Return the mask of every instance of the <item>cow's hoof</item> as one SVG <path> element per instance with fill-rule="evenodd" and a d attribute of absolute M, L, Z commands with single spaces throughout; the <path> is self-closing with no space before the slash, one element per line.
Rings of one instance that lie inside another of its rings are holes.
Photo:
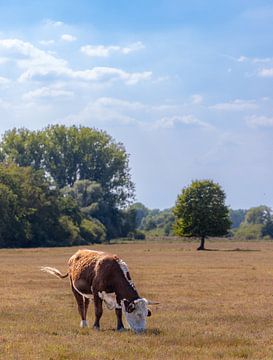
<path fill-rule="evenodd" d="M 100 327 L 96 325 L 94 325 L 93 328 L 94 330 L 99 331 L 100 329 Z"/>
<path fill-rule="evenodd" d="M 127 330 L 123 327 L 119 327 L 121 328 L 117 328 L 118 333 L 119 332 L 123 332 Z"/>
<path fill-rule="evenodd" d="M 88 327 L 88 322 L 86 320 L 82 320 L 80 324 L 81 329 L 82 328 L 84 328 Z"/>

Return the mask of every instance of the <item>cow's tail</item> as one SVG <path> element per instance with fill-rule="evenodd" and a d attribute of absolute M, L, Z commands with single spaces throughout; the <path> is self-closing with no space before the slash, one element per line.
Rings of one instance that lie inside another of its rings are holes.
<path fill-rule="evenodd" d="M 41 269 L 40 270 L 44 272 L 48 273 L 62 279 L 68 277 L 68 273 L 67 272 L 64 276 L 58 269 L 55 268 L 49 267 L 41 267 Z"/>

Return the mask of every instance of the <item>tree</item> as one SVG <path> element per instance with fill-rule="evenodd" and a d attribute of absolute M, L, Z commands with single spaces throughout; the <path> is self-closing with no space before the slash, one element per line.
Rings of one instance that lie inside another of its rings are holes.
<path fill-rule="evenodd" d="M 263 205 L 258 206 L 250 208 L 247 212 L 244 220 L 240 225 L 240 227 L 236 230 L 235 235 L 237 238 L 248 239 L 246 240 L 260 239 L 265 236 L 273 237 L 273 225 L 272 211 L 270 207 Z"/>
<path fill-rule="evenodd" d="M 264 205 L 260 205 L 262 206 L 254 207 L 250 208 L 247 212 L 246 214 L 244 223 L 247 224 L 265 224 L 271 220 L 271 209 L 268 207 Z"/>
<path fill-rule="evenodd" d="M 42 170 L 37 171 L 30 167 L 20 167 L 14 164 L 6 165 L 0 163 L 0 247 L 29 247 L 77 245 L 103 241 L 105 238 L 105 229 L 103 225 L 96 220 L 85 219 L 74 199 L 70 196 L 63 195 L 58 188 L 53 186 Z"/>
<path fill-rule="evenodd" d="M 235 210 L 231 209 L 230 208 L 229 213 L 232 225 L 231 226 L 232 229 L 234 229 L 238 228 L 243 221 L 244 221 L 247 210 L 243 209 L 239 209 Z"/>
<path fill-rule="evenodd" d="M 25 129 L 14 129 L 5 133 L 0 144 L 0 159 L 7 163 L 13 162 L 20 166 L 30 166 L 37 170 L 40 169 L 44 170 L 59 187 L 72 186 L 78 180 L 87 180 L 94 181 L 100 184 L 102 188 L 104 196 L 111 207 L 121 207 L 126 206 L 134 196 L 134 185 L 131 180 L 128 155 L 122 143 L 117 143 L 112 137 L 105 132 L 86 127 L 68 127 L 61 125 L 54 125 L 46 128 L 40 131 L 32 131 Z"/>
<path fill-rule="evenodd" d="M 209 236 L 221 236 L 226 235 L 231 223 L 229 216 L 229 211 L 227 206 L 225 206 L 225 194 L 220 185 L 210 180 L 203 180 L 199 181 L 193 181 L 190 186 L 184 188 L 179 196 L 178 196 L 174 210 L 174 214 L 176 219 L 174 228 L 177 235 L 181 236 L 196 237 L 200 237 L 201 240 L 200 245 L 197 250 L 205 250 L 205 238 Z"/>
<path fill-rule="evenodd" d="M 139 228 L 141 225 L 143 219 L 148 215 L 149 211 L 149 209 L 141 203 L 139 202 L 135 203 L 130 206 L 130 209 L 134 209 L 136 212 L 136 220 L 135 218 L 136 223 L 136 227 Z"/>

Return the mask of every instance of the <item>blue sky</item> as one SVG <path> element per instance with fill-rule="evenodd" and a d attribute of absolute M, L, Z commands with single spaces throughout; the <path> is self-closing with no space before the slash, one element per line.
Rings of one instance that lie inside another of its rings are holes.
<path fill-rule="evenodd" d="M 273 1 L 266 0 L 192 1 L 175 0 L 105 1 L 59 0 L 35 1 L 0 1 L 0 134 L 13 127 L 42 128 L 49 124 L 84 125 L 106 130 L 118 141 L 123 142 L 130 155 L 130 165 L 136 188 L 136 199 L 151 208 L 166 208 L 174 205 L 177 195 L 191 180 L 209 178 L 219 182 L 227 193 L 227 204 L 234 208 L 247 208 L 262 204 L 273 205 Z"/>

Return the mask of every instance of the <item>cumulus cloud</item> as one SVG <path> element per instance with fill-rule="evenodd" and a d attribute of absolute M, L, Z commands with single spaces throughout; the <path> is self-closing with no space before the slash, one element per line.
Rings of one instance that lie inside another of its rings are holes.
<path fill-rule="evenodd" d="M 257 128 L 260 127 L 269 128 L 267 127 L 273 128 L 273 117 L 262 116 L 254 115 L 249 117 L 246 120 L 248 125 L 251 127 Z"/>
<path fill-rule="evenodd" d="M 258 107 L 256 101 L 252 100 L 246 100 L 236 99 L 236 100 L 228 102 L 220 103 L 210 106 L 209 109 L 223 111 L 243 111 L 255 109 Z"/>
<path fill-rule="evenodd" d="M 78 39 L 74 36 L 70 34 L 64 34 L 61 36 L 61 40 L 65 41 L 66 42 L 73 42 L 77 40 Z"/>
<path fill-rule="evenodd" d="M 213 126 L 200 120 L 193 115 L 174 115 L 176 116 L 167 115 L 172 108 L 146 104 L 139 102 L 107 97 L 101 97 L 92 101 L 81 111 L 77 114 L 68 117 L 66 120 L 72 123 L 76 121 L 79 123 L 95 124 L 97 125 L 105 123 L 118 124 L 130 126 L 136 126 L 146 131 L 155 131 L 161 129 L 171 129 L 181 125 L 192 127 L 197 127 L 209 130 L 213 129 Z M 158 119 L 159 115 L 159 112 L 166 115 Z"/>
<path fill-rule="evenodd" d="M 105 82 L 110 82 L 120 80 L 129 85 L 137 84 L 139 81 L 151 79 L 152 72 L 148 71 L 131 73 L 115 67 L 95 67 L 91 69 L 79 70 L 74 70 L 70 68 L 66 60 L 57 57 L 51 53 L 40 49 L 27 42 L 17 39 L 4 39 L 0 41 L 0 47 L 12 53 L 12 55 L 23 55 L 24 57 L 20 56 L 16 57 L 12 56 L 18 67 L 23 69 L 23 73 L 19 76 L 19 81 L 22 82 L 33 79 L 45 78 L 47 76 L 64 77 L 82 81 Z"/>
<path fill-rule="evenodd" d="M 81 52 L 91 57 L 108 57 L 113 53 L 120 53 L 125 54 L 125 55 L 139 50 L 144 48 L 144 45 L 139 41 L 131 44 L 126 47 L 122 47 L 117 45 L 103 46 L 105 45 L 86 45 L 81 47 Z"/>

